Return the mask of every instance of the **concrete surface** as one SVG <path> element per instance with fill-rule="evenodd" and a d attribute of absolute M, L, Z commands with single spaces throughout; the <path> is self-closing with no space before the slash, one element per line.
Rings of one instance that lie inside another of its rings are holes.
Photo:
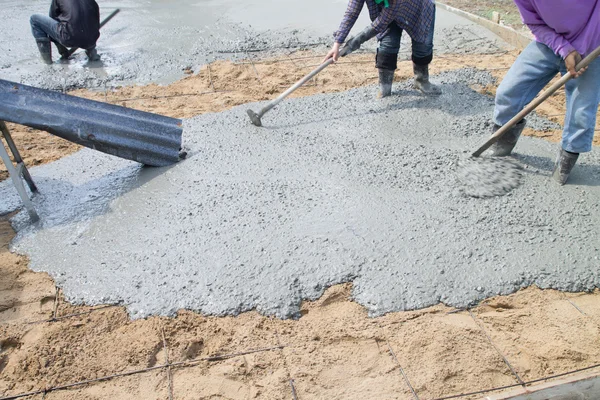
<path fill-rule="evenodd" d="M 216 59 L 257 57 L 279 52 L 289 52 L 296 49 L 311 48 L 323 54 L 332 41 L 332 34 L 337 28 L 347 5 L 345 0 L 320 1 L 316 0 L 271 2 L 264 0 L 233 1 L 195 0 L 166 1 L 154 0 L 99 1 L 102 19 L 116 8 L 123 10 L 102 29 L 97 48 L 102 56 L 102 63 L 88 63 L 84 53 L 80 51 L 67 63 L 56 62 L 50 68 L 42 64 L 30 31 L 29 18 L 32 13 L 47 14 L 50 0 L 34 0 L 25 2 L 14 0 L 0 0 L 0 18 L 3 22 L 3 37 L 0 43 L 0 78 L 40 87 L 59 90 L 80 87 L 96 88 L 100 90 L 123 84 L 168 83 L 182 77 L 184 68 L 191 67 L 197 71 L 199 66 Z M 446 11 L 439 10 L 437 18 L 436 52 L 474 52 L 497 51 L 499 46 L 505 47 L 502 40 L 474 23 Z M 353 32 L 360 30 L 369 23 L 366 7 Z M 410 41 L 406 34 L 404 50 L 409 51 Z M 364 47 L 372 51 L 376 46 L 375 40 Z"/>
<path fill-rule="evenodd" d="M 529 45 L 534 38 L 532 34 L 529 31 L 525 32 L 519 32 L 510 27 L 502 25 L 489 19 L 481 17 L 465 11 L 450 6 L 443 3 L 437 2 L 438 9 L 442 9 L 456 14 L 476 23 L 484 27 L 495 34 L 507 43 L 517 48 L 522 49 Z"/>
<path fill-rule="evenodd" d="M 590 290 L 600 285 L 598 258 L 600 171 L 598 152 L 584 155 L 572 175 L 571 184 L 561 188 L 548 180 L 557 146 L 541 140 L 522 138 L 516 149 L 516 160 L 522 167 L 522 184 L 504 196 L 481 199 L 466 196 L 458 179 L 459 163 L 484 141 L 491 129 L 492 99 L 472 91 L 467 85 L 492 79 L 485 73 L 463 70 L 434 78 L 445 91 L 440 98 L 420 96 L 406 84 L 394 86 L 395 95 L 382 101 L 375 100 L 376 87 L 361 88 L 342 93 L 289 100 L 263 118 L 264 128 L 252 127 L 245 113 L 246 106 L 185 120 L 184 140 L 191 157 L 169 169 L 150 169 L 85 150 L 54 163 L 31 170 L 43 196 L 35 200 L 43 223 L 31 227 L 22 212 L 13 221 L 19 233 L 12 248 L 30 257 L 33 270 L 49 272 L 71 302 L 92 304 L 124 302 L 133 317 L 168 314 L 184 308 L 217 315 L 234 314 L 251 309 L 285 318 L 298 316 L 301 299 L 316 299 L 330 285 L 350 281 L 354 282 L 354 298 L 374 316 L 393 311 L 420 308 L 441 302 L 461 308 L 492 295 L 509 293 L 530 285 L 570 291 Z M 0 185 L 0 213 L 15 206 L 14 189 L 6 182 Z M 545 121 L 532 119 L 532 123 L 540 127 Z"/>

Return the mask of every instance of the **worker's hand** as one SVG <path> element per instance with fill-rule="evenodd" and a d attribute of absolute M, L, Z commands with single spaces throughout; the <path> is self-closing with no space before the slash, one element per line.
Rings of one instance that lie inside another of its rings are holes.
<path fill-rule="evenodd" d="M 583 74 L 588 68 L 583 68 L 576 72 L 576 65 L 582 61 L 582 56 L 576 51 L 572 51 L 565 59 L 566 69 L 572 74 L 573 78 L 577 78 Z"/>
<path fill-rule="evenodd" d="M 325 57 L 322 62 L 323 63 L 332 58 L 334 62 L 337 62 L 339 58 L 340 47 L 340 43 L 335 42 L 332 48 L 327 54 Z"/>

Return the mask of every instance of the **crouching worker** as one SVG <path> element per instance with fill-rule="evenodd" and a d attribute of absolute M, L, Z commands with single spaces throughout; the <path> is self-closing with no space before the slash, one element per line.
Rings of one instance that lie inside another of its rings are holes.
<path fill-rule="evenodd" d="M 349 4 L 339 28 L 334 34 L 335 42 L 325 59 L 333 58 L 336 62 L 340 55 L 340 46 L 344 42 L 366 3 L 372 24 L 360 34 L 363 35 L 377 36 L 379 43 L 376 58 L 376 66 L 379 70 L 380 97 L 390 96 L 400 48 L 402 32 L 406 31 L 412 39 L 412 58 L 415 77 L 415 88 L 426 94 L 435 95 L 441 94 L 441 90 L 429 81 L 429 66 L 433 57 L 433 42 L 435 19 L 435 3 L 431 0 L 350 0 Z"/>
<path fill-rule="evenodd" d="M 62 58 L 66 60 L 69 56 L 68 47 L 85 49 L 89 61 L 96 61 L 100 59 L 95 47 L 100 34 L 100 17 L 98 4 L 93 0 L 52 0 L 49 16 L 36 14 L 31 16 L 30 21 L 32 32 L 43 60 L 47 64 L 52 64 L 51 41 L 55 44 Z"/>
<path fill-rule="evenodd" d="M 566 113 L 560 151 L 553 172 L 553 177 L 559 184 L 564 185 L 580 154 L 591 151 L 600 97 L 600 58 L 593 61 L 586 70 L 576 71 L 575 66 L 587 55 L 600 45 L 600 0 L 558 0 L 550 2 L 543 0 L 515 0 L 522 16 L 523 22 L 528 25 L 535 37 L 534 41 L 521 53 L 498 88 L 495 103 L 494 121 L 496 130 L 520 112 L 552 79 L 559 72 L 564 75 L 568 70 L 576 79 L 569 80 L 565 86 L 566 96 Z M 524 119 L 505 134 L 492 146 L 492 156 L 508 156 L 515 146 L 525 125 Z"/>

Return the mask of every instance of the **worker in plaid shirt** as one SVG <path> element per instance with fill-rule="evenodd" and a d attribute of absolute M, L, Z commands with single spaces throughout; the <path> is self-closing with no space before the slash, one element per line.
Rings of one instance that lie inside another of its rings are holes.
<path fill-rule="evenodd" d="M 429 66 L 433 57 L 433 39 L 435 20 L 435 0 L 350 0 L 345 14 L 338 30 L 334 33 L 335 43 L 325 59 L 333 58 L 336 62 L 340 54 L 340 46 L 346 39 L 356 21 L 366 2 L 372 24 L 358 35 L 371 38 L 376 35 L 379 41 L 379 46 L 376 57 L 376 66 L 379 70 L 380 97 L 385 97 L 390 95 L 399 52 L 402 32 L 406 31 L 412 39 L 412 58 L 415 77 L 415 88 L 426 94 L 441 94 L 441 90 L 429 82 Z"/>

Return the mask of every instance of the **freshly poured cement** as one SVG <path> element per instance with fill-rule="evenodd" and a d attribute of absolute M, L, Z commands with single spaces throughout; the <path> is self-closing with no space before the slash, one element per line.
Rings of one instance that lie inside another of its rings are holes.
<path fill-rule="evenodd" d="M 26 2 L 14 0 L 0 0 L 0 18 L 3 22 L 3 35 L 0 45 L 0 78 L 45 88 L 61 90 L 83 87 L 105 90 L 122 84 L 169 83 L 184 76 L 183 70 L 188 67 L 197 72 L 202 65 L 217 59 L 229 59 L 263 57 L 279 53 L 310 48 L 322 56 L 333 41 L 332 33 L 337 29 L 346 8 L 346 1 L 293 0 L 274 2 L 266 0 L 246 0 L 241 2 L 232 0 L 180 0 L 176 1 L 148 0 L 100 1 L 102 19 L 117 7 L 122 11 L 101 30 L 97 48 L 102 57 L 102 62 L 89 63 L 81 50 L 67 63 L 57 61 L 49 67 L 41 63 L 35 43 L 31 35 L 29 21 L 30 15 L 36 13 L 47 14 L 50 2 L 46 0 L 31 0 Z M 499 38 L 478 25 L 446 11 L 438 10 L 436 26 L 436 53 L 467 53 L 496 52 L 506 47 Z M 360 31 L 370 22 L 366 7 L 352 32 Z M 410 39 L 404 34 L 401 57 L 407 58 L 410 53 Z M 372 52 L 378 44 L 373 39 L 363 47 Z"/>
<path fill-rule="evenodd" d="M 469 157 L 459 162 L 459 169 L 457 173 L 458 178 L 461 184 L 460 188 L 465 194 L 475 197 L 490 197 L 503 195 L 518 187 L 521 181 L 520 165 L 510 158 L 504 157 L 481 157 L 477 158 Z"/>
<path fill-rule="evenodd" d="M 201 116 L 185 121 L 185 144 L 191 152 L 188 159 L 171 168 L 151 169 L 88 150 L 31 171 L 43 195 L 35 200 L 43 223 L 30 227 L 23 211 L 13 221 L 18 231 L 13 249 L 30 257 L 33 270 L 49 272 L 70 301 L 92 304 L 123 302 L 134 317 L 173 313 L 182 307 L 216 315 L 233 314 L 253 309 L 280 317 L 297 317 L 302 299 L 315 299 L 330 285 L 350 281 L 354 282 L 354 298 L 374 316 L 392 311 L 420 308 L 441 302 L 461 308 L 491 295 L 506 294 L 529 285 L 566 290 L 590 290 L 600 285 L 598 252 L 600 229 L 600 158 L 596 152 L 582 156 L 568 186 L 560 187 L 548 179 L 557 145 L 525 137 L 516 145 L 516 159 L 522 167 L 522 185 L 503 196 L 480 199 L 465 195 L 457 178 L 459 163 L 488 138 L 494 101 L 469 89 L 466 83 L 490 79 L 484 74 L 468 70 L 433 78 L 444 90 L 442 97 L 421 97 L 407 84 L 396 86 L 392 98 L 376 100 L 374 86 L 342 93 L 289 100 L 263 117 L 264 129 L 251 126 L 243 106 L 226 112 Z M 17 201 L 9 181 L 0 185 L 0 208 L 7 209 Z"/>

